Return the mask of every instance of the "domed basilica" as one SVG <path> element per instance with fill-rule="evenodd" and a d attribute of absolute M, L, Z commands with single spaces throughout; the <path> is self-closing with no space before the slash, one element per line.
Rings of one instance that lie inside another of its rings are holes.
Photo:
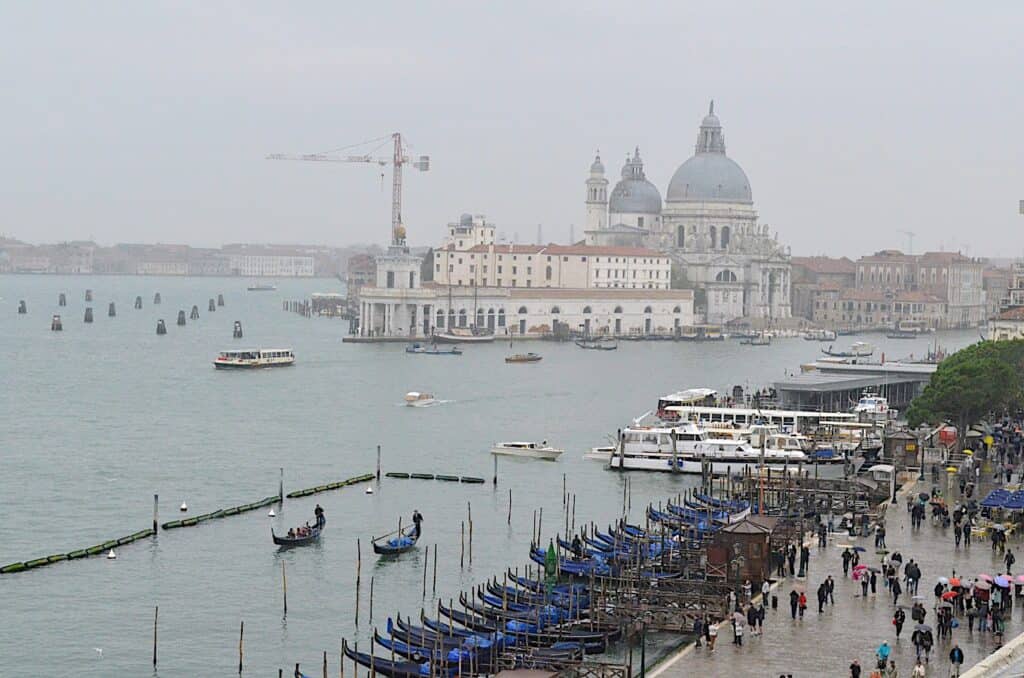
<path fill-rule="evenodd" d="M 664 202 L 657 187 L 647 179 L 638 148 L 626 160 L 619 180 L 609 194 L 604 165 L 599 154 L 591 166 L 586 185 L 586 242 L 593 245 L 644 246 L 668 252 L 684 275 L 688 285 L 698 291 L 697 302 L 706 309 L 704 315 L 707 323 L 722 324 L 735 320 L 773 320 L 791 317 L 789 249 L 781 246 L 765 225 L 758 225 L 749 179 L 740 165 L 726 155 L 724 136 L 712 102 L 699 130 L 694 155 L 679 166 L 669 182 Z"/>

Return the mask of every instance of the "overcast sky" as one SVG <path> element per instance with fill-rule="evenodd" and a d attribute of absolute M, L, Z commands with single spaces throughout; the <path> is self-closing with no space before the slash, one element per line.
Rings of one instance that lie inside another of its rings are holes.
<path fill-rule="evenodd" d="M 649 177 L 663 194 L 674 169 L 692 154 L 698 126 L 712 97 L 724 128 L 728 152 L 748 172 L 759 217 L 797 254 L 861 255 L 884 247 L 907 248 L 906 230 L 915 232 L 914 249 L 958 249 L 976 255 L 1020 255 L 1024 249 L 1018 199 L 1024 198 L 1021 127 L 1024 5 L 1014 2 L 831 3 L 813 2 L 586 3 L 574 2 L 432 2 L 418 3 L 6 2 L 0 10 L 0 80 L 5 95 L 0 113 L 0 232 L 34 242 L 92 237 L 101 243 L 157 241 L 212 245 L 235 241 L 326 243 L 386 242 L 390 232 L 390 177 L 375 166 L 267 161 L 266 153 L 326 151 L 401 130 L 414 153 L 432 156 L 430 173 L 407 172 L 404 213 L 412 244 L 434 244 L 461 212 L 485 213 L 507 237 L 533 242 L 542 223 L 545 240 L 565 242 L 571 225 L 582 238 L 584 183 L 595 148 L 600 148 L 613 184 L 627 151 L 639 144 Z"/>

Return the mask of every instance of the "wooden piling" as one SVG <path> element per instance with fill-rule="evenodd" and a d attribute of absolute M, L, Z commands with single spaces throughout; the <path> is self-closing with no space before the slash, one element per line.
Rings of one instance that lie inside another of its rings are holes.
<path fill-rule="evenodd" d="M 281 564 L 282 572 L 283 610 L 284 615 L 287 616 L 287 585 L 285 563 L 283 560 Z"/>
<path fill-rule="evenodd" d="M 239 652 L 239 658 L 238 671 L 240 675 L 243 671 L 243 657 L 244 653 L 243 649 L 244 627 L 244 620 L 240 622 Z"/>
<path fill-rule="evenodd" d="M 461 521 L 460 546 L 460 569 L 464 568 L 465 548 L 465 521 Z"/>
<path fill-rule="evenodd" d="M 435 544 L 433 551 L 433 574 L 432 592 L 436 597 L 437 566 L 437 544 Z"/>
<path fill-rule="evenodd" d="M 323 653 L 323 670 L 322 672 L 323 678 L 327 678 L 328 672 L 327 652 L 325 650 Z"/>
<path fill-rule="evenodd" d="M 512 491 L 509 487 L 509 494 L 508 511 L 507 524 L 509 525 L 511 524 L 512 502 Z"/>
<path fill-rule="evenodd" d="M 427 580 L 427 572 L 429 560 L 430 552 L 430 547 L 428 544 L 425 548 L 425 554 L 423 566 L 422 589 L 422 595 L 421 597 L 425 599 L 426 588 Z"/>
<path fill-rule="evenodd" d="M 355 623 L 358 628 L 359 615 L 360 599 L 361 563 L 361 541 L 357 538 L 357 561 L 356 584 L 355 618 Z M 358 675 L 358 671 L 357 669 L 356 675 Z"/>
<path fill-rule="evenodd" d="M 543 507 L 540 507 L 539 511 L 538 526 L 538 537 L 537 541 L 538 545 L 540 544 L 542 532 L 543 512 Z"/>
<path fill-rule="evenodd" d="M 156 536 L 158 527 L 158 501 L 159 499 L 158 494 L 154 494 L 153 518 L 152 523 L 152 528 L 154 531 L 154 536 Z"/>
<path fill-rule="evenodd" d="M 473 554 L 473 523 L 471 519 L 469 522 L 468 538 L 468 542 L 469 564 L 472 568 Z"/>
<path fill-rule="evenodd" d="M 376 478 L 378 482 L 381 480 L 381 445 L 378 443 L 377 448 Z"/>
<path fill-rule="evenodd" d="M 283 467 L 279 467 L 279 488 L 278 501 L 283 502 L 284 495 L 283 490 Z"/>
<path fill-rule="evenodd" d="M 492 453 L 494 467 L 493 476 L 493 483 L 496 487 L 497 482 L 498 472 L 498 455 L 493 455 Z"/>
<path fill-rule="evenodd" d="M 159 607 L 155 605 L 153 632 L 153 659 L 152 659 L 154 670 L 157 665 L 157 650 L 158 628 L 158 615 Z"/>
<path fill-rule="evenodd" d="M 368 620 L 370 624 L 372 624 L 373 612 L 373 604 L 374 592 L 375 576 L 371 575 L 369 596 L 368 615 Z"/>

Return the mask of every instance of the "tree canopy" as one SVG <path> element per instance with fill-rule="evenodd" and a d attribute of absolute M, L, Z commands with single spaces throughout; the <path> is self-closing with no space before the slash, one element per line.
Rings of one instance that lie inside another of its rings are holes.
<path fill-rule="evenodd" d="M 1009 409 L 1018 409 L 1024 402 L 1024 340 L 995 342 L 984 341 L 965 348 L 950 356 L 939 365 L 922 394 L 913 401 L 907 412 L 908 422 L 912 428 L 924 423 L 937 424 L 946 421 L 956 422 L 961 431 L 990 413 L 1001 413 Z"/>

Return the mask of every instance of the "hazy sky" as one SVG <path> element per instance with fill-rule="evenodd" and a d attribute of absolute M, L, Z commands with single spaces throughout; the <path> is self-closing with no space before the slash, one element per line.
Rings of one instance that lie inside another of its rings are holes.
<path fill-rule="evenodd" d="M 571 223 L 582 238 L 584 183 L 595 148 L 600 148 L 614 184 L 626 152 L 639 144 L 650 178 L 663 194 L 674 169 L 692 154 L 698 126 L 712 97 L 724 127 L 728 153 L 746 169 L 761 218 L 797 253 L 861 254 L 885 247 L 907 248 L 904 230 L 915 231 L 914 249 L 961 249 L 977 255 L 1020 255 L 1024 246 L 1017 200 L 1024 197 L 1021 130 L 1024 5 L 1016 2 L 731 3 L 432 2 L 419 3 L 5 2 L 0 9 L 0 80 L 5 94 L 0 112 L 0 232 L 36 242 L 91 237 L 103 243 L 153 241 L 214 245 L 232 241 L 347 243 L 389 239 L 390 183 L 375 166 L 267 161 L 266 153 L 324 151 L 401 130 L 417 153 L 432 156 L 430 173 L 407 173 L 404 213 L 412 244 L 434 244 L 461 212 L 485 213 L 505 234 L 532 243 L 540 222 L 546 240 L 566 241 Z"/>

